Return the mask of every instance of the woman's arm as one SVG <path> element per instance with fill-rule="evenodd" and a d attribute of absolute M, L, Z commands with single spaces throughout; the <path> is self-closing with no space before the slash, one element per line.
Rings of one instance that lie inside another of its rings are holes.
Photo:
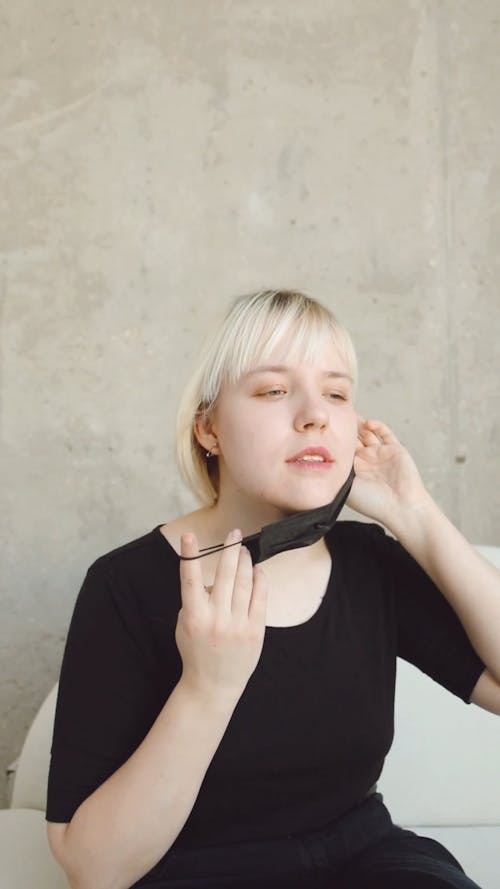
<path fill-rule="evenodd" d="M 48 823 L 48 838 L 54 856 L 67 875 L 71 889 L 127 889 L 157 863 L 169 849 L 182 829 L 193 807 L 208 767 L 227 728 L 238 699 L 229 695 L 201 695 L 181 680 L 174 689 L 147 735 L 132 756 L 109 778 L 81 804 L 68 825 Z"/>
<path fill-rule="evenodd" d="M 407 508 L 395 509 L 385 525 L 435 583 L 457 614 L 475 650 L 487 667 L 492 677 L 500 684 L 500 573 L 497 568 L 479 554 L 441 511 L 428 494 L 420 504 Z"/>
<path fill-rule="evenodd" d="M 192 811 L 208 767 L 221 742 L 235 708 L 259 660 L 264 641 L 267 594 L 265 577 L 259 566 L 253 568 L 249 551 L 239 546 L 226 546 L 219 558 L 212 592 L 208 594 L 203 583 L 196 536 L 184 534 L 181 540 L 181 606 L 174 636 L 183 664 L 182 675 L 143 741 L 119 768 L 83 801 L 67 825 L 49 823 L 49 839 L 54 855 L 67 874 L 72 889 L 127 889 L 146 873 L 168 852 Z M 73 674 L 80 675 L 80 684 L 92 712 L 92 677 L 82 671 L 82 662 L 76 658 L 77 670 L 70 670 L 71 658 L 85 638 L 92 654 L 92 638 L 97 634 L 84 632 L 85 609 L 76 609 L 68 639 L 68 657 L 63 664 L 64 686 Z M 111 709 L 113 695 L 126 703 L 127 659 L 118 647 L 115 682 L 105 689 L 104 701 Z M 85 747 L 86 731 L 85 720 L 76 733 L 78 743 Z M 117 733 L 126 732 L 126 711 L 115 727 Z M 227 536 L 226 545 L 241 539 L 240 530 Z M 96 598 L 102 612 L 104 596 L 98 586 Z M 86 607 L 94 621 L 96 611 Z M 94 601 L 89 590 L 87 606 Z M 140 702 L 131 697 L 131 707 Z M 105 676 L 95 676 L 105 684 Z"/>
<path fill-rule="evenodd" d="M 347 505 L 384 524 L 435 583 L 458 616 L 476 652 L 488 669 L 492 681 L 500 684 L 500 572 L 474 549 L 441 511 L 425 488 L 413 459 L 388 426 L 379 421 L 359 419 L 358 435 L 359 444 L 355 457 L 356 476 Z"/>

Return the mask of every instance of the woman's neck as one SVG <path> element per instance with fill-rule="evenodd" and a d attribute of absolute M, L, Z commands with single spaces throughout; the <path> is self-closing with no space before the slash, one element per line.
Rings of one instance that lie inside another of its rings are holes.
<path fill-rule="evenodd" d="M 214 506 L 204 508 L 198 512 L 199 518 L 214 537 L 214 542 L 222 543 L 230 531 L 237 528 L 241 530 L 243 537 L 259 532 L 266 525 L 278 521 L 284 517 L 284 513 L 275 507 L 249 504 L 244 508 L 240 505 L 217 502 Z"/>
<path fill-rule="evenodd" d="M 192 514 L 190 518 L 196 519 L 193 530 L 198 529 L 201 547 L 209 547 L 218 545 L 224 542 L 229 532 L 235 528 L 240 528 L 243 537 L 258 533 L 265 525 L 279 520 L 285 517 L 283 512 L 274 509 L 267 514 L 262 509 L 248 510 L 243 516 L 240 510 L 236 510 L 231 514 L 221 507 L 221 503 L 210 507 L 205 507 Z M 308 546 L 287 550 L 277 554 L 265 561 L 267 565 L 277 571 L 284 570 L 291 571 L 304 569 L 309 563 L 315 562 L 327 549 L 326 542 L 323 537 L 315 543 Z"/>

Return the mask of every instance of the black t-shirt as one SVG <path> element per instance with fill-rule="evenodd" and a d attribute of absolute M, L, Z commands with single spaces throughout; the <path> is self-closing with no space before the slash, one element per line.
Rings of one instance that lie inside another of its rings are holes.
<path fill-rule="evenodd" d="M 325 538 L 332 556 L 332 573 L 322 602 L 312 618 L 292 627 L 267 627 L 261 657 L 236 707 L 216 753 L 210 763 L 192 811 L 172 848 L 202 846 L 276 837 L 319 829 L 362 801 L 378 779 L 393 739 L 396 656 L 406 659 L 466 702 L 484 668 L 452 607 L 412 557 L 376 523 L 338 522 Z M 64 652 L 56 711 L 48 789 L 47 821 L 69 822 L 79 805 L 130 757 L 146 735 L 181 676 L 182 663 L 174 637 L 180 604 L 179 557 L 158 528 L 97 559 L 88 571 L 77 599 Z"/>

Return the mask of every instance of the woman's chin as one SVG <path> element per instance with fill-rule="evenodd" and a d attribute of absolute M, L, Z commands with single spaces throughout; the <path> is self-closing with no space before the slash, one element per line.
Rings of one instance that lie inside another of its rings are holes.
<path fill-rule="evenodd" d="M 279 505 L 285 515 L 289 515 L 301 512 L 313 510 L 324 506 L 332 502 L 335 496 L 335 494 L 326 498 L 323 496 L 308 496 L 289 498 L 288 497 L 286 502 Z"/>
<path fill-rule="evenodd" d="M 287 491 L 285 496 L 279 506 L 287 514 L 311 510 L 322 507 L 331 503 L 337 495 L 345 480 L 342 479 L 336 484 L 317 486 L 310 486 L 309 490 L 296 486 L 293 492 Z"/>

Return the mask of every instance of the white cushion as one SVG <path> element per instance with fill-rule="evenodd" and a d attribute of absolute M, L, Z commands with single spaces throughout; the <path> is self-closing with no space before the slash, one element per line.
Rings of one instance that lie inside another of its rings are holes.
<path fill-rule="evenodd" d="M 62 870 L 52 856 L 47 838 L 45 817 L 42 812 L 28 809 L 6 809 L 0 811 L 0 889 L 68 889 L 68 883 Z"/>
<path fill-rule="evenodd" d="M 403 826 L 418 824 L 451 826 L 458 825 L 500 825 L 500 718 L 472 704 L 468 705 L 405 661 L 398 659 L 395 716 L 395 737 L 387 758 L 377 787 L 391 813 L 394 822 Z"/>

